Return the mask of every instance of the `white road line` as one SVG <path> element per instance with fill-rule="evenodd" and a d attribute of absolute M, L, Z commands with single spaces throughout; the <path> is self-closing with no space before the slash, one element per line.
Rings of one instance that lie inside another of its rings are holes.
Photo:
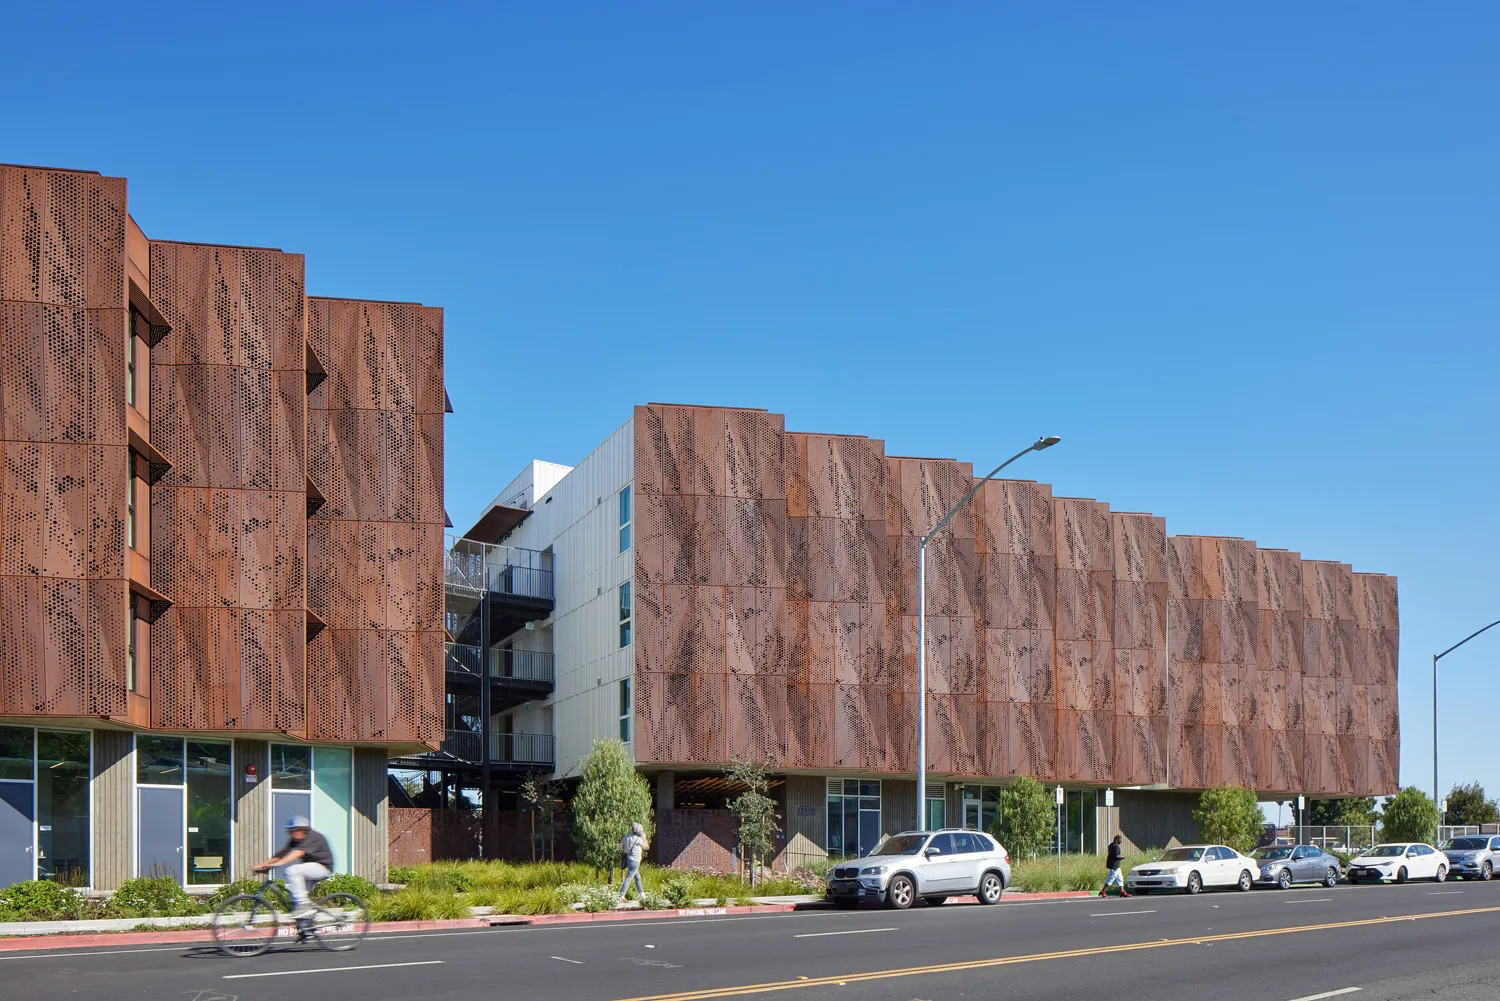
<path fill-rule="evenodd" d="M 1349 987 L 1345 988 L 1329 991 L 1293 999 L 1290 1001 L 1320 1001 L 1324 999 L 1346 995 L 1360 991 L 1361 987 Z"/>
<path fill-rule="evenodd" d="M 550 956 L 551 959 L 577 965 L 585 965 L 582 961 L 578 961 L 559 956 Z"/>
<path fill-rule="evenodd" d="M 793 935 L 792 938 L 807 938 L 885 932 L 890 932 L 900 930 L 893 927 L 884 927 L 882 928 L 858 929 L 828 932 L 806 933 Z"/>
<path fill-rule="evenodd" d="M 1088 915 L 1092 918 L 1101 917 L 1110 917 L 1151 914 L 1157 913 L 1156 909 L 1149 909 L 1147 910 L 1140 910 L 1109 912 L 1098 913 Z"/>
<path fill-rule="evenodd" d="M 84 958 L 91 956 L 100 956 L 164 952 L 183 952 L 181 945 L 174 947 L 98 951 L 76 950 L 60 950 L 51 952 L 22 955 L 0 955 L 0 961 L 45 959 Z M 194 943 L 184 943 L 190 946 Z"/>
<path fill-rule="evenodd" d="M 1454 895 L 1461 894 L 1465 891 L 1459 890 L 1453 890 L 1451 891 L 1430 891 L 1427 895 Z"/>
<path fill-rule="evenodd" d="M 1304 899 L 1294 899 L 1282 901 L 1283 904 L 1294 904 L 1318 902 L 1331 902 L 1333 898 L 1308 898 Z"/>
<path fill-rule="evenodd" d="M 440 960 L 346 966 L 340 967 L 305 969 L 230 975 L 226 975 L 221 979 L 243 979 L 336 972 L 431 965 L 442 965 L 445 961 Z"/>

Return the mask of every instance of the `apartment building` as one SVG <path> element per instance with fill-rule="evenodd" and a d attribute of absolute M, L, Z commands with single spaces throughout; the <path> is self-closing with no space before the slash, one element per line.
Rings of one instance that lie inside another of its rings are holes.
<path fill-rule="evenodd" d="M 527 487 L 535 466 L 504 492 L 523 513 L 502 536 L 506 548 L 548 554 L 557 600 L 549 617 L 497 642 L 550 651 L 557 669 L 554 693 L 492 720 L 498 730 L 549 735 L 558 776 L 571 777 L 597 737 L 620 737 L 656 787 L 660 816 L 691 828 L 691 808 L 723 803 L 722 766 L 733 757 L 772 761 L 788 831 L 784 858 L 863 853 L 883 834 L 926 822 L 985 828 L 995 818 L 1003 785 L 1025 774 L 1062 789 L 1066 847 L 1093 852 L 1112 828 L 1145 845 L 1190 835 L 1198 790 L 1232 781 L 1272 798 L 1388 794 L 1398 789 L 1396 579 L 1236 538 L 1169 536 L 1163 517 L 1115 511 L 1096 499 L 1058 497 L 1037 481 L 992 480 L 929 548 L 927 570 L 928 771 L 919 798 L 917 778 L 917 542 L 976 482 L 968 462 L 887 455 L 880 439 L 786 431 L 784 417 L 761 410 L 654 404 L 641 407 L 580 464 Z"/>
<path fill-rule="evenodd" d="M 443 734 L 443 310 L 409 303 L 308 297 L 302 255 L 271 249 L 180 242 L 150 237 L 130 214 L 126 180 L 78 170 L 5 166 L 0 167 L 0 735 L 0 885 L 38 877 L 109 890 L 134 875 L 167 874 L 187 885 L 212 886 L 244 875 L 278 843 L 286 816 L 307 813 L 333 845 L 337 869 L 383 879 L 386 855 L 387 756 L 433 747 Z"/>

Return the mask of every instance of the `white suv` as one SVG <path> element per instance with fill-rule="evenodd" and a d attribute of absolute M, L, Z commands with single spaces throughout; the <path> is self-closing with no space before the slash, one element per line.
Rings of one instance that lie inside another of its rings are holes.
<path fill-rule="evenodd" d="M 940 904 L 950 895 L 976 895 L 982 904 L 997 904 L 1012 880 L 1008 852 L 988 835 L 977 831 L 951 829 L 934 832 L 907 832 L 888 837 L 871 856 L 841 864 L 830 871 L 827 894 L 837 907 L 852 908 L 861 900 L 880 901 L 896 909 L 908 908 L 919 896 L 930 904 Z"/>

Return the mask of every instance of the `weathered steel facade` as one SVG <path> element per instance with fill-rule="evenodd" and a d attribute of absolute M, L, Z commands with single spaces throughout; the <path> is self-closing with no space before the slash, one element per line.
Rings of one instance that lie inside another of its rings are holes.
<path fill-rule="evenodd" d="M 1233 781 L 1264 792 L 1360 795 L 1395 792 L 1400 748 L 1396 692 L 1397 608 L 1395 579 L 1226 538 L 1168 537 L 1162 517 L 1113 511 L 1097 500 L 1055 497 L 1045 484 L 1008 480 L 991 482 L 928 548 L 928 764 L 934 776 L 981 779 L 1025 775 L 1072 785 L 1162 785 L 1196 789 Z M 973 467 L 954 460 L 892 457 L 873 439 L 786 432 L 783 417 L 758 410 L 652 405 L 636 409 L 635 750 L 643 767 L 687 768 L 717 765 L 734 756 L 775 759 L 780 769 L 868 774 L 914 773 L 916 756 L 917 540 L 973 486 Z"/>

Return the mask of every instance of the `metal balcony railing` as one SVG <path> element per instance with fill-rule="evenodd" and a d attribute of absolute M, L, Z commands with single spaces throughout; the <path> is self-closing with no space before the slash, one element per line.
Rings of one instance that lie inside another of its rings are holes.
<path fill-rule="evenodd" d="M 552 768 L 555 760 L 553 735 L 547 734 L 513 733 L 491 733 L 490 738 L 490 763 L 495 764 L 509 764 L 519 766 Z M 479 762 L 483 736 L 478 732 L 449 729 L 441 745 L 443 751 L 463 761 Z"/>
<path fill-rule="evenodd" d="M 548 684 L 552 684 L 555 678 L 554 655 L 547 652 L 498 648 L 491 648 L 488 659 L 488 675 L 494 679 L 507 679 Z M 476 677 L 481 675 L 482 650 L 476 645 L 449 643 L 447 647 L 447 670 Z"/>
<path fill-rule="evenodd" d="M 464 761 L 479 762 L 482 743 L 482 735 L 478 732 L 454 730 L 449 729 L 441 745 L 442 751 Z"/>
<path fill-rule="evenodd" d="M 508 594 L 551 600 L 554 596 L 552 553 L 512 547 L 486 544 L 450 537 L 445 538 L 445 582 L 449 587 L 480 593 Z"/>

